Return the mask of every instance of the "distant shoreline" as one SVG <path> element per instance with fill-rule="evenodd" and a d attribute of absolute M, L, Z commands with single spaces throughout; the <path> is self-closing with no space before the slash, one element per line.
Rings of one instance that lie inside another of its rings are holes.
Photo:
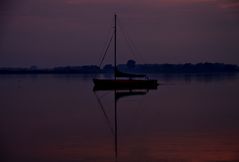
<path fill-rule="evenodd" d="M 189 63 L 181 64 L 135 64 L 135 62 L 129 62 L 126 64 L 121 64 L 116 67 L 119 69 L 125 72 L 143 74 L 141 73 L 148 74 L 200 74 L 204 73 L 206 74 L 213 73 L 211 74 L 228 73 L 238 73 L 239 71 L 239 66 L 233 64 L 215 63 L 201 63 L 193 64 Z M 101 68 L 98 66 L 94 65 L 74 66 L 62 66 L 51 68 L 39 68 L 35 66 L 33 66 L 26 68 L 16 67 L 18 68 L 8 67 L 0 67 L 0 75 L 13 74 L 113 74 L 114 70 L 114 67 L 110 64 L 108 64 Z"/>

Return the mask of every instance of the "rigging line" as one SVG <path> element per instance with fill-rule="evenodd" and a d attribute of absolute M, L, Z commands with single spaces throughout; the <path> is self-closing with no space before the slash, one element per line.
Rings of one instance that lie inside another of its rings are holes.
<path fill-rule="evenodd" d="M 102 98 L 110 94 L 110 92 L 106 92 L 99 97 Z"/>
<path fill-rule="evenodd" d="M 128 33 L 123 27 L 121 20 L 120 23 L 120 27 L 122 31 L 123 31 L 128 43 L 129 43 L 130 48 L 135 52 L 132 54 L 136 55 L 137 52 L 138 55 L 136 56 L 139 56 L 140 61 L 145 62 L 145 60 L 142 56 L 140 51 L 139 53 L 139 51 L 136 47 L 136 46 L 134 42 L 131 38 Z"/>
<path fill-rule="evenodd" d="M 132 39 L 129 38 L 132 45 L 134 49 L 139 56 L 139 57 L 142 62 L 146 62 L 142 54 L 138 49 L 138 47 L 137 49 L 135 44 L 133 40 L 132 42 Z"/>
<path fill-rule="evenodd" d="M 135 52 L 136 54 L 137 52 L 137 56 L 139 56 L 140 61 L 145 62 L 145 61 L 142 56 L 141 53 L 140 51 L 139 53 L 139 49 L 138 51 L 134 43 L 134 42 L 129 35 L 127 31 L 126 30 L 126 34 L 128 38 L 129 43 L 131 46 L 131 47 Z"/>
<path fill-rule="evenodd" d="M 111 43 L 113 38 L 113 33 L 107 45 L 106 49 L 102 58 L 99 64 L 99 66 L 100 68 L 105 58 Z"/>
<path fill-rule="evenodd" d="M 97 95 L 98 94 L 94 93 L 98 102 L 103 113 L 107 123 L 109 126 L 110 130 L 112 134 L 113 136 L 114 134 L 114 130 L 111 124 L 111 122 L 106 112 L 100 99 Z"/>
<path fill-rule="evenodd" d="M 106 38 L 108 39 L 106 39 L 104 47 L 102 48 L 100 54 L 101 52 L 101 57 L 105 52 L 105 50 L 108 45 L 108 42 L 112 34 L 112 29 L 113 23 L 112 23 L 111 23 L 108 30 L 107 29 L 108 33 L 107 31 L 107 37 Z M 113 22 L 113 20 L 111 21 Z"/>
<path fill-rule="evenodd" d="M 124 39 L 126 43 L 126 44 L 128 47 L 131 53 L 134 57 L 137 57 L 133 48 L 132 47 L 131 45 L 130 47 L 129 41 L 126 36 L 122 29 L 121 28 L 120 26 L 121 31 L 120 29 L 120 32 L 124 35 Z"/>
<path fill-rule="evenodd" d="M 128 38 L 122 26 L 120 20 L 119 23 L 119 27 L 120 31 L 123 35 L 125 37 L 123 37 L 126 43 L 126 44 L 131 52 L 131 54 L 133 54 L 136 58 L 136 55 L 134 49 L 133 49 L 131 45 L 130 47 L 130 43 Z"/>

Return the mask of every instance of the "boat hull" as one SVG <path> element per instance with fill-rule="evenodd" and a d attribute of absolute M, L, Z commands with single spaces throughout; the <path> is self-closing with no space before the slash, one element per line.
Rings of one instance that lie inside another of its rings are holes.
<path fill-rule="evenodd" d="M 130 80 L 116 79 L 118 80 L 110 79 L 93 79 L 94 85 L 95 85 L 94 88 L 95 92 L 97 90 L 123 90 L 140 89 L 157 89 L 157 88 L 158 85 L 157 80 Z"/>

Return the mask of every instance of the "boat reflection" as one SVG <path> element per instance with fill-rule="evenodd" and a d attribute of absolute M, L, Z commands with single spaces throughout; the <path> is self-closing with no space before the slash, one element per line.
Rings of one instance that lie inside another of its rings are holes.
<path fill-rule="evenodd" d="M 114 126 L 112 126 L 112 122 L 109 117 L 105 110 L 103 103 L 102 104 L 100 97 L 96 94 L 98 93 L 103 90 L 101 89 L 99 90 L 94 87 L 93 91 L 95 95 L 99 105 L 102 111 L 112 133 L 114 137 L 114 153 L 115 161 L 119 160 L 118 159 L 118 122 L 118 110 L 117 103 L 118 103 L 120 99 L 128 97 L 137 96 L 141 96 L 146 95 L 149 91 L 149 89 L 128 89 L 122 88 L 124 89 L 118 89 L 110 90 L 108 91 L 114 92 Z M 104 90 L 106 90 L 105 88 Z"/>

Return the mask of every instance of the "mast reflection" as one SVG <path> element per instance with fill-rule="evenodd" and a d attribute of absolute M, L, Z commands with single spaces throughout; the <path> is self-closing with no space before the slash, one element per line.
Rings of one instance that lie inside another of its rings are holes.
<path fill-rule="evenodd" d="M 128 97 L 137 96 L 141 96 L 146 95 L 149 91 L 149 89 L 128 89 L 124 88 L 106 89 L 101 89 L 103 88 L 97 89 L 95 86 L 93 90 L 93 91 L 96 97 L 98 103 L 103 113 L 108 125 L 114 137 L 114 151 L 115 161 L 119 160 L 118 159 L 118 118 L 117 111 L 118 113 L 117 103 L 118 103 L 120 99 Z M 112 122 L 107 114 L 99 96 L 96 93 L 101 91 L 106 91 L 113 92 L 114 98 L 114 126 L 112 126 L 111 122 Z"/>

